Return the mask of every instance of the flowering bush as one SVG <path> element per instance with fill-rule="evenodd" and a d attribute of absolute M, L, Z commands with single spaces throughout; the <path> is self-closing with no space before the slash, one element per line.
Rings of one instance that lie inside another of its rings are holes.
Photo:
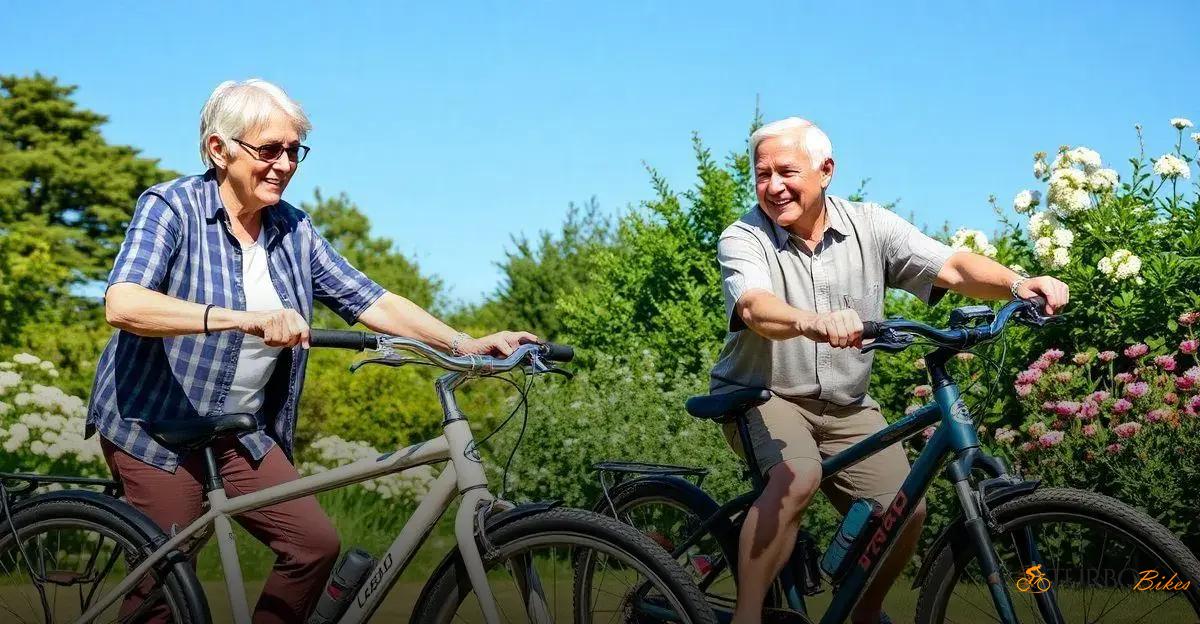
<path fill-rule="evenodd" d="M 1200 501 L 1195 485 L 1200 476 L 1200 363 L 1196 356 L 1198 312 L 1187 312 L 1172 320 L 1182 335 L 1127 345 L 1122 350 L 1084 351 L 1066 359 L 1061 350 L 1048 350 L 1017 375 L 1015 389 L 1027 415 L 1020 427 L 1002 426 L 992 433 L 994 445 L 1024 469 L 1056 485 L 1071 485 L 1104 492 L 1150 511 L 1194 548 L 1200 544 L 1200 523 L 1195 512 Z"/>
<path fill-rule="evenodd" d="M 86 408 L 83 399 L 65 393 L 51 384 L 59 375 L 53 363 L 27 353 L 19 353 L 7 361 L 0 362 L 0 444 L 4 451 L 0 456 L 0 471 L 25 472 L 45 472 L 90 476 L 108 476 L 97 437 L 88 440 L 83 439 Z"/>
<path fill-rule="evenodd" d="M 363 459 L 376 459 L 382 453 L 363 441 L 347 441 L 337 436 L 328 436 L 319 438 L 303 451 L 305 459 L 299 463 L 298 469 L 301 474 L 312 474 Z M 428 491 L 429 486 L 435 476 L 433 469 L 428 466 L 418 466 L 403 472 L 373 479 L 351 487 L 360 488 L 383 500 L 414 506 Z"/>

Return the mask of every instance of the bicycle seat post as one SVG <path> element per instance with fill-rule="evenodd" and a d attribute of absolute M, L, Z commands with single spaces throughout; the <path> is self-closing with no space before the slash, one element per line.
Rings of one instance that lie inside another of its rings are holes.
<path fill-rule="evenodd" d="M 223 490 L 223 484 L 220 473 L 218 469 L 213 449 L 210 444 L 206 444 L 203 448 L 204 460 L 204 468 L 205 474 L 204 489 L 206 493 Z"/>
<path fill-rule="evenodd" d="M 762 490 L 765 486 L 765 477 L 762 473 L 754 450 L 745 412 L 737 412 L 733 417 L 740 439 L 750 479 L 755 489 Z"/>

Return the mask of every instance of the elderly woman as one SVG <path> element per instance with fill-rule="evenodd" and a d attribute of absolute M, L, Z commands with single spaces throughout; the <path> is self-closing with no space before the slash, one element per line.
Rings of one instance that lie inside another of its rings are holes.
<path fill-rule="evenodd" d="M 128 501 L 169 532 L 173 526 L 185 526 L 202 513 L 202 456 L 158 443 L 144 427 L 160 419 L 194 419 L 230 413 L 253 413 L 258 430 L 218 441 L 214 448 L 227 494 L 236 496 L 298 478 L 291 460 L 299 394 L 303 386 L 314 298 L 352 324 L 358 321 L 376 332 L 412 337 L 455 353 L 508 355 L 519 343 L 537 339 L 529 333 L 503 332 L 476 339 L 454 330 L 401 296 L 386 291 L 343 259 L 318 232 L 305 213 L 282 200 L 282 194 L 309 150 L 302 142 L 311 126 L 303 110 L 278 87 L 260 79 L 219 84 L 201 111 L 200 155 L 208 171 L 151 187 L 139 198 L 105 293 L 106 318 L 117 330 L 100 357 L 88 415 L 89 435 L 98 430 L 109 467 L 122 482 Z M 339 552 L 339 541 L 330 521 L 311 495 L 238 517 L 243 526 L 278 555 L 254 612 L 254 622 L 302 622 L 313 606 Z M 122 609 L 135 608 L 142 598 L 131 594 Z"/>

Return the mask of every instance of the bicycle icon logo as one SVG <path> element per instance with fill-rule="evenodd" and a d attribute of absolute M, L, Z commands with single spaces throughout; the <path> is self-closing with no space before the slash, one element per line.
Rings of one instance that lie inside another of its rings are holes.
<path fill-rule="evenodd" d="M 1025 570 L 1026 578 L 1017 579 L 1016 586 L 1017 590 L 1024 593 L 1033 593 L 1038 594 L 1048 592 L 1051 588 L 1051 582 L 1041 570 L 1042 565 L 1038 564 L 1030 567 Z"/>

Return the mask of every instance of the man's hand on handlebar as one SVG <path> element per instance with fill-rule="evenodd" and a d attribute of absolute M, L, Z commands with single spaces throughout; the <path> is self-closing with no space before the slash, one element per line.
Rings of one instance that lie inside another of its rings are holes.
<path fill-rule="evenodd" d="M 1051 276 L 1040 276 L 1027 279 L 1018 286 L 1017 294 L 1020 299 L 1028 299 L 1035 296 L 1042 296 L 1047 302 L 1043 312 L 1048 315 L 1054 315 L 1069 302 L 1069 287 L 1061 281 Z"/>
<path fill-rule="evenodd" d="M 518 347 L 523 344 L 540 342 L 539 338 L 533 334 L 526 332 L 503 331 L 492 334 L 464 341 L 459 349 L 462 354 L 481 355 L 488 355 L 500 357 L 507 357 Z"/>
<path fill-rule="evenodd" d="M 816 315 L 809 329 L 804 335 L 817 342 L 825 342 L 836 348 L 860 348 L 862 344 L 863 323 L 854 309 L 845 309 Z"/>

